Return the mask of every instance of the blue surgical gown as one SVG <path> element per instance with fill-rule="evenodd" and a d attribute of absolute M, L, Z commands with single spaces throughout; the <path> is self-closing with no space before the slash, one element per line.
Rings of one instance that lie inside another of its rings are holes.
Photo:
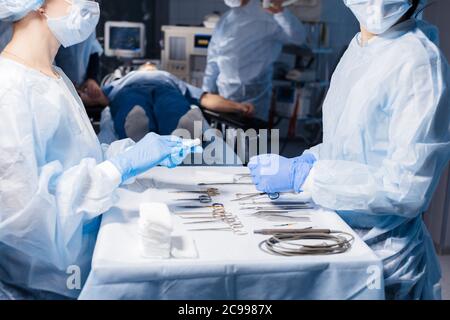
<path fill-rule="evenodd" d="M 259 0 L 251 0 L 246 6 L 234 8 L 224 14 L 215 29 L 208 51 L 208 60 L 203 85 L 204 92 L 217 93 L 227 99 L 239 102 L 252 102 L 256 108 L 256 117 L 266 121 L 269 116 L 272 92 L 273 65 L 281 53 L 282 46 L 289 43 L 299 45 L 304 44 L 306 36 L 304 28 L 299 19 L 286 9 L 282 13 L 271 15 L 263 10 Z"/>
<path fill-rule="evenodd" d="M 55 64 L 62 69 L 69 79 L 76 85 L 82 85 L 86 80 L 89 63 L 91 55 L 96 54 L 102 55 L 103 50 L 96 38 L 96 33 L 94 32 L 87 40 L 79 44 L 66 48 L 61 47 L 55 59 Z"/>
<path fill-rule="evenodd" d="M 100 215 L 110 209 L 115 200 L 115 191 L 118 186 L 105 171 L 100 169 L 101 163 L 133 145 L 129 140 L 117 142 L 109 147 L 100 145 L 80 100 L 70 80 L 58 68 L 61 78 L 55 79 L 0 56 L 0 257 L 0 282 L 19 288 L 33 292 L 53 293 L 65 297 L 76 298 L 89 273 L 92 254 L 95 245 Z M 67 286 L 72 278 L 73 286 Z"/>
<path fill-rule="evenodd" d="M 171 134 L 177 127 L 180 120 L 190 109 L 191 105 L 198 105 L 203 91 L 180 80 L 169 73 L 162 71 L 137 71 L 128 74 L 123 78 L 105 86 L 104 91 L 110 101 L 110 108 L 114 123 L 115 130 L 120 139 L 131 137 L 127 131 L 127 126 L 133 125 L 129 114 L 136 108 L 140 108 L 144 111 L 142 116 L 146 118 L 146 130 L 139 135 L 143 137 L 147 132 L 154 132 L 163 135 Z"/>
<path fill-rule="evenodd" d="M 384 34 L 373 39 L 366 45 L 360 45 L 360 34 L 354 38 L 339 64 L 332 78 L 331 86 L 323 107 L 324 133 L 323 143 L 309 150 L 318 160 L 304 186 L 305 192 L 309 192 L 316 203 L 324 207 L 335 210 L 351 225 L 383 260 L 386 289 L 386 296 L 391 299 L 440 299 L 440 268 L 432 241 L 421 217 L 427 209 L 442 172 L 450 157 L 450 134 L 449 71 L 447 62 L 438 48 L 416 25 L 416 21 L 410 20 L 396 26 Z"/>

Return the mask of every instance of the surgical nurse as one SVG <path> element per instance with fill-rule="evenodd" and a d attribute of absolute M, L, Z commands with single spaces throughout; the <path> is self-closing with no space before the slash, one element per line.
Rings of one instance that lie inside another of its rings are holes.
<path fill-rule="evenodd" d="M 61 297 L 76 298 L 88 273 L 99 224 L 99 217 L 115 203 L 115 191 L 122 184 L 157 165 L 175 167 L 192 151 L 180 138 L 149 134 L 137 144 L 127 140 L 117 142 L 109 147 L 100 145 L 75 89 L 70 81 L 59 68 L 55 68 L 52 64 L 60 45 L 71 46 L 86 40 L 93 32 L 98 22 L 100 12 L 98 3 L 92 1 L 70 0 L 0 0 L 0 20 L 15 22 L 12 40 L 0 55 L 0 288 L 0 294 L 15 298 L 19 294 L 28 297 Z M 71 284 L 68 278 L 71 274 L 82 279 Z"/>
<path fill-rule="evenodd" d="M 272 94 L 272 83 L 274 63 L 279 56 L 283 45 L 288 44 L 302 45 L 306 38 L 305 30 L 299 19 L 286 9 L 282 7 L 283 0 L 273 0 L 271 8 L 266 11 L 262 7 L 260 0 L 225 0 L 226 4 L 231 8 L 220 20 L 213 34 L 208 51 L 208 58 L 203 85 L 203 91 L 211 93 L 215 93 L 227 99 L 242 103 L 247 102 L 253 104 L 256 108 L 255 117 L 268 121 Z"/>
<path fill-rule="evenodd" d="M 432 241 L 422 219 L 422 215 L 427 209 L 444 168 L 450 159 L 450 137 L 449 70 L 447 62 L 438 48 L 419 27 L 415 17 L 424 4 L 425 0 L 343 0 L 361 24 L 361 32 L 356 35 L 334 73 L 330 89 L 323 107 L 324 135 L 323 143 L 305 152 L 298 158 L 288 159 L 275 155 L 265 155 L 252 159 L 249 166 L 258 189 L 265 192 L 290 191 L 309 193 L 316 204 L 336 211 L 352 226 L 383 261 L 386 293 L 387 299 L 440 299 L 440 269 Z"/>

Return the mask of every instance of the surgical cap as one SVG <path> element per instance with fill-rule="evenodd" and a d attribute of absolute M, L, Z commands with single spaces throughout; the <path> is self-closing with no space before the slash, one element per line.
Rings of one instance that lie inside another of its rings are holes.
<path fill-rule="evenodd" d="M 38 9 L 44 4 L 45 0 L 0 0 L 0 20 L 9 21 L 17 21 L 23 18 L 29 13 L 34 10 Z"/>

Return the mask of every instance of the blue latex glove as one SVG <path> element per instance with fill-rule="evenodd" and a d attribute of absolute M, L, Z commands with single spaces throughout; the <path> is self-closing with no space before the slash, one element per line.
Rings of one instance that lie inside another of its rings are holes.
<path fill-rule="evenodd" d="M 160 136 L 154 133 L 150 133 L 134 146 L 122 154 L 115 157 L 110 160 L 118 169 L 122 176 L 122 182 L 139 175 L 160 164 L 170 168 L 173 168 L 180 164 L 191 151 L 196 151 L 195 147 L 187 146 L 187 140 L 183 140 L 177 137 L 171 136 Z"/>
<path fill-rule="evenodd" d="M 182 142 L 181 147 L 177 147 L 173 149 L 171 156 L 162 161 L 159 165 L 164 167 L 173 168 L 179 166 L 184 160 L 188 155 L 196 153 L 203 153 L 203 149 L 199 144 L 202 142 L 198 141 L 194 140 L 183 139 Z"/>
<path fill-rule="evenodd" d="M 252 158 L 248 166 L 251 172 L 253 181 L 259 191 L 271 194 L 278 192 L 289 192 L 293 191 L 297 192 L 301 192 L 301 188 L 306 180 L 316 160 L 314 156 L 310 154 L 306 154 L 300 157 L 290 159 L 272 154 L 267 155 L 263 155 Z"/>

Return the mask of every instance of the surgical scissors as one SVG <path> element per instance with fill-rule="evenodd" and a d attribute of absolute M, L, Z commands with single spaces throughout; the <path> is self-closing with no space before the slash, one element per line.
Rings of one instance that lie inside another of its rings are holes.
<path fill-rule="evenodd" d="M 262 196 L 266 195 L 272 200 L 276 200 L 280 198 L 280 193 L 273 193 L 269 194 L 265 193 L 237 193 L 236 196 L 238 198 L 231 201 L 235 202 L 242 201 L 251 199 Z"/>
<path fill-rule="evenodd" d="M 211 208 L 213 212 L 202 212 L 192 213 L 188 212 L 176 213 L 183 219 L 190 219 L 195 221 L 188 221 L 183 224 L 196 224 L 219 223 L 224 223 L 228 226 L 224 228 L 212 228 L 192 229 L 188 231 L 212 231 L 216 230 L 225 231 L 232 231 L 238 235 L 245 235 L 249 233 L 241 230 L 245 228 L 244 226 L 238 217 L 232 214 L 227 212 L 224 205 L 220 203 L 215 203 L 211 206 L 184 206 L 184 208 Z"/>
<path fill-rule="evenodd" d="M 209 188 L 205 190 L 186 191 L 175 191 L 170 193 L 175 193 L 179 194 L 183 193 L 196 194 L 202 194 L 212 197 L 220 195 L 220 193 L 219 189 L 215 188 Z"/>

